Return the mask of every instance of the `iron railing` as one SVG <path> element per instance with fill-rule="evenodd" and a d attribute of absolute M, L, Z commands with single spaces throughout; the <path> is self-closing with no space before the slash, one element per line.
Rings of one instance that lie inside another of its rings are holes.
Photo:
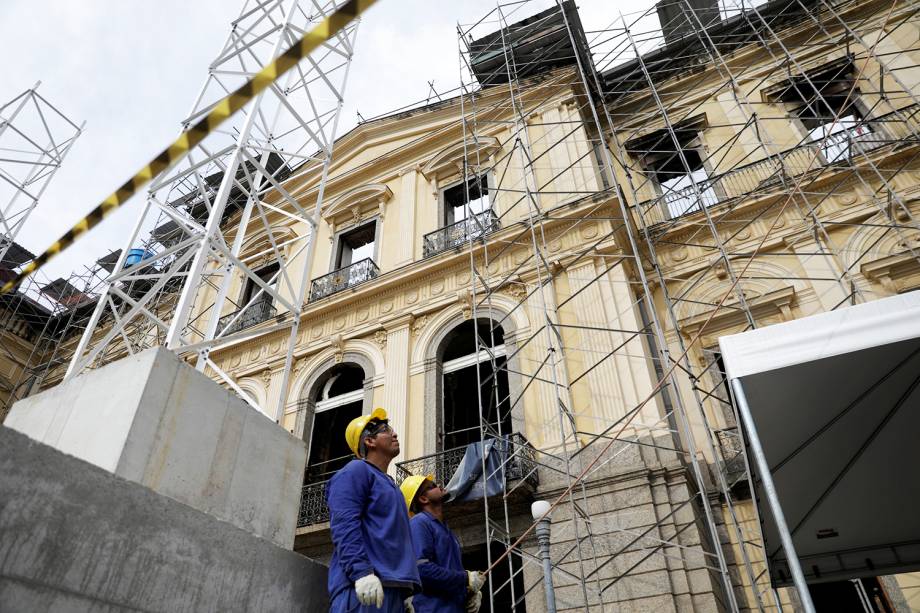
<path fill-rule="evenodd" d="M 297 527 L 302 527 L 330 521 L 329 520 L 329 511 L 326 501 L 326 490 L 329 480 L 325 480 L 303 485 Z"/>
<path fill-rule="evenodd" d="M 396 464 L 396 479 L 400 483 L 406 478 L 412 475 L 424 475 L 433 474 L 439 484 L 446 485 L 450 480 L 459 466 L 466 452 L 466 445 L 456 448 L 402 462 Z M 509 443 L 508 454 L 508 461 L 504 464 L 506 482 L 524 480 L 535 488 L 538 484 L 535 454 L 534 449 L 523 435 L 519 433 L 512 433 L 506 437 Z"/>
<path fill-rule="evenodd" d="M 824 166 L 844 163 L 857 156 L 893 143 L 917 140 L 917 135 L 920 130 L 920 105 L 911 105 L 903 109 L 874 118 L 869 121 L 829 135 L 820 142 L 807 142 L 778 154 L 734 168 L 724 173 L 679 190 L 670 191 L 639 203 L 635 212 L 643 215 L 646 225 L 651 226 L 700 210 L 701 206 L 710 207 L 721 202 L 748 195 L 759 189 L 776 187 L 785 180 L 789 182 L 808 171 L 814 171 Z"/>
<path fill-rule="evenodd" d="M 468 218 L 449 225 L 423 236 L 423 255 L 426 257 L 464 245 L 470 241 L 500 229 L 500 223 L 493 211 L 491 209 L 472 215 Z"/>
<path fill-rule="evenodd" d="M 312 282 L 309 300 L 311 302 L 321 299 L 343 290 L 354 287 L 379 276 L 379 270 L 372 258 L 365 258 L 348 266 L 341 268 L 316 279 Z"/>
<path fill-rule="evenodd" d="M 224 316 L 219 319 L 218 328 L 225 336 L 266 321 L 277 314 L 277 310 L 272 305 L 270 300 L 260 300 L 247 307 Z M 240 315 L 236 320 L 230 323 L 238 314 Z M 229 328 L 224 329 L 229 323 Z"/>

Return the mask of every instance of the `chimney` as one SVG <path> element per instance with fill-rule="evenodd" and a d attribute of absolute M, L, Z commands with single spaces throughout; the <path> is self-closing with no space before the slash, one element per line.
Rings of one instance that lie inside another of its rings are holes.
<path fill-rule="evenodd" d="M 700 23 L 705 29 L 720 22 L 720 14 L 718 0 L 661 0 L 656 6 L 666 45 L 670 45 L 688 36 L 700 29 Z"/>

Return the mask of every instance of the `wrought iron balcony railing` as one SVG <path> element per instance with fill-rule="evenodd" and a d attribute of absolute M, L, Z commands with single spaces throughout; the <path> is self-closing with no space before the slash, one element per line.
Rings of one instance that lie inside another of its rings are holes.
<path fill-rule="evenodd" d="M 466 451 L 466 446 L 456 448 L 396 464 L 396 478 L 399 483 L 412 474 L 434 474 L 439 483 L 446 484 L 457 469 Z M 518 433 L 508 434 L 508 461 L 504 464 L 506 483 L 524 480 L 534 488 L 538 485 L 534 450 L 524 436 Z M 326 489 L 333 472 L 327 472 L 318 476 L 319 480 L 303 485 L 297 527 L 304 527 L 329 521 L 329 512 L 326 502 Z"/>
<path fill-rule="evenodd" d="M 329 480 L 325 480 L 312 483 L 303 486 L 297 525 L 297 527 L 302 527 L 312 525 L 329 521 L 329 511 L 326 501 L 326 490 Z"/>
<path fill-rule="evenodd" d="M 414 474 L 419 475 L 433 474 L 438 483 L 443 484 L 448 483 L 460 464 L 466 452 L 466 445 L 456 448 L 402 462 L 396 464 L 396 479 L 400 483 L 406 478 Z M 521 433 L 512 433 L 506 437 L 509 443 L 508 454 L 508 459 L 504 466 L 506 482 L 525 480 L 535 488 L 538 484 L 535 455 L 534 449 Z"/>
<path fill-rule="evenodd" d="M 341 268 L 316 279 L 312 282 L 309 300 L 311 302 L 321 299 L 343 290 L 354 287 L 379 276 L 379 270 L 373 259 L 365 258 L 348 266 Z"/>
<path fill-rule="evenodd" d="M 222 330 L 225 336 L 266 321 L 277 314 L 277 310 L 274 308 L 269 300 L 260 300 L 247 307 L 224 316 L 219 319 L 218 330 Z"/>
<path fill-rule="evenodd" d="M 427 234 L 423 238 L 423 255 L 426 257 L 461 246 L 470 241 L 484 236 L 499 229 L 501 224 L 493 211 L 489 210 L 474 214 L 468 218 L 449 225 Z"/>
<path fill-rule="evenodd" d="M 917 142 L 920 131 L 920 105 L 915 104 L 829 135 L 820 142 L 807 142 L 778 154 L 740 166 L 698 183 L 695 190 L 692 186 L 663 194 L 639 203 L 635 208 L 635 214 L 641 213 L 647 226 L 652 226 L 732 199 L 746 196 L 760 189 L 774 189 L 785 182 L 789 185 L 794 184 L 797 177 L 808 172 L 817 172 L 826 166 L 859 160 L 859 156 L 888 145 Z"/>

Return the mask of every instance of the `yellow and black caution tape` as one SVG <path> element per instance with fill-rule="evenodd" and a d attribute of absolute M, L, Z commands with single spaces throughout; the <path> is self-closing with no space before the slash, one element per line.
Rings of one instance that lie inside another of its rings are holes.
<path fill-rule="evenodd" d="M 334 36 L 376 2 L 376 0 L 350 0 L 306 34 L 294 45 L 265 67 L 249 81 L 220 101 L 208 114 L 182 134 L 178 139 L 159 154 L 154 159 L 103 201 L 42 253 L 23 268 L 19 274 L 0 288 L 0 295 L 14 290 L 22 281 L 49 261 L 121 206 L 153 178 L 179 161 L 192 149 L 227 119 L 322 44 Z"/>

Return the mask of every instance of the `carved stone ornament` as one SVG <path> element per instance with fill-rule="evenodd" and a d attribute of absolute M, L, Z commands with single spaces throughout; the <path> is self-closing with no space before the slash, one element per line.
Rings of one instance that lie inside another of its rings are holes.
<path fill-rule="evenodd" d="M 264 386 L 268 388 L 271 382 L 272 374 L 271 369 L 264 369 L 260 374 L 260 378 Z"/>
<path fill-rule="evenodd" d="M 380 349 L 385 349 L 387 342 L 387 331 L 382 329 L 375 332 L 374 337 L 374 341 Z"/>
<path fill-rule="evenodd" d="M 424 329 L 428 322 L 428 315 L 422 315 L 422 316 L 414 318 L 411 325 L 411 332 L 413 336 L 417 336 L 421 334 L 422 330 Z"/>
<path fill-rule="evenodd" d="M 472 319 L 473 303 L 473 293 L 469 290 L 462 290 L 457 293 L 458 300 L 461 305 L 463 317 L 466 319 Z"/>
<path fill-rule="evenodd" d="M 334 350 L 334 362 L 338 364 L 343 362 L 344 356 L 344 341 L 341 334 L 337 334 L 331 337 L 331 345 Z"/>

